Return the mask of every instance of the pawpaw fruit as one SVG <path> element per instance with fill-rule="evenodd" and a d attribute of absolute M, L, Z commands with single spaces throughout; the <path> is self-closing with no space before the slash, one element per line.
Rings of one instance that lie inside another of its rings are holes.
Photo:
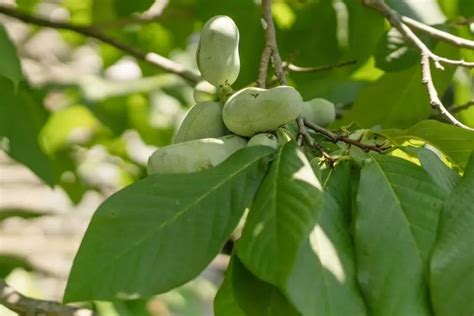
<path fill-rule="evenodd" d="M 213 85 L 207 81 L 201 81 L 194 87 L 193 96 L 195 102 L 200 103 L 198 102 L 213 101 L 217 101 L 218 99 L 217 88 Z"/>
<path fill-rule="evenodd" d="M 232 132 L 238 135 L 250 137 L 258 133 L 275 131 L 279 127 L 297 118 L 301 112 L 303 100 L 301 96 L 297 90 L 289 86 L 280 86 L 268 90 L 254 87 L 246 88 L 239 91 L 230 97 L 226 102 L 223 109 L 223 121 L 227 128 Z"/>
<path fill-rule="evenodd" d="M 220 138 L 208 138 L 195 140 L 167 146 L 158 149 L 151 155 L 148 161 L 147 168 L 148 174 L 165 174 L 188 173 L 196 172 L 216 166 L 226 159 L 236 151 L 246 146 L 247 142 L 245 139 L 235 135 L 228 135 Z"/>
<path fill-rule="evenodd" d="M 208 101 L 195 104 L 187 113 L 178 128 L 174 138 L 173 143 L 178 143 L 197 139 L 219 137 L 229 134 L 229 133 L 224 124 L 222 118 L 222 105 L 217 102 Z"/>
<path fill-rule="evenodd" d="M 335 107 L 333 103 L 325 99 L 321 98 L 316 98 L 311 100 L 310 100 L 303 103 L 302 114 L 303 117 L 316 124 L 323 127 L 326 127 L 330 125 L 335 121 L 336 115 Z"/>
<path fill-rule="evenodd" d="M 275 149 L 277 149 L 278 145 L 278 140 L 276 136 L 270 133 L 260 133 L 255 135 L 248 141 L 247 146 L 266 146 L 271 147 Z"/>
<path fill-rule="evenodd" d="M 237 78 L 240 70 L 240 60 L 238 47 L 239 43 L 239 31 L 233 20 L 227 16 L 215 16 L 206 22 L 201 32 L 201 36 L 199 42 L 196 56 L 198 67 L 204 79 L 217 87 L 219 86 L 232 85 Z"/>

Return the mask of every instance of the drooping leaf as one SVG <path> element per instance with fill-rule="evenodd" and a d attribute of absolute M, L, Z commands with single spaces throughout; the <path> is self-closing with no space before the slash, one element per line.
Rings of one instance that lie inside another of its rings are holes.
<path fill-rule="evenodd" d="M 0 24 L 0 76 L 3 76 L 13 81 L 15 89 L 23 77 L 20 62 L 17 56 L 16 49 L 15 47 L 9 38 L 7 33 L 4 27 Z"/>
<path fill-rule="evenodd" d="M 439 215 L 445 195 L 422 168 L 403 159 L 389 156 L 377 156 L 362 169 L 357 198 L 357 211 L 355 219 L 354 238 L 355 242 L 358 280 L 367 303 L 370 313 L 376 315 L 431 315 L 429 303 L 427 282 L 429 257 L 436 237 Z"/>
<path fill-rule="evenodd" d="M 201 172 L 188 174 L 152 175 L 116 193 L 100 206 L 94 215 L 76 256 L 65 293 L 64 301 L 107 300 L 123 297 L 133 298 L 144 297 L 164 292 L 185 283 L 198 275 L 216 255 L 238 223 L 245 209 L 250 203 L 264 174 L 267 160 L 272 153 L 272 149 L 261 147 L 243 149 L 215 168 Z"/>
<path fill-rule="evenodd" d="M 288 282 L 286 290 L 288 297 L 303 315 L 326 315 L 330 316 L 349 315 L 366 315 L 366 308 L 357 284 L 354 260 L 354 253 L 350 231 L 350 209 L 343 210 L 328 192 L 324 193 L 324 208 L 320 212 L 318 222 L 300 251 L 292 274 Z"/>
<path fill-rule="evenodd" d="M 456 315 L 465 316 L 474 315 L 474 272 L 473 268 L 474 256 L 474 249 L 473 245 L 474 235 L 474 154 L 472 154 L 470 160 L 463 177 L 455 188 L 452 194 L 447 200 L 444 205 L 440 221 L 438 237 L 432 257 L 431 262 L 430 287 L 431 291 L 431 299 L 436 315 L 445 316 Z"/>
<path fill-rule="evenodd" d="M 397 144 L 401 144 L 412 139 L 423 141 L 435 147 L 452 160 L 456 164 L 463 168 L 466 166 L 470 154 L 474 147 L 474 132 L 448 124 L 433 120 L 424 120 L 405 130 L 389 130 L 381 131 L 380 133 L 388 138 L 393 142 Z"/>
<path fill-rule="evenodd" d="M 279 290 L 278 288 L 257 278 L 249 271 L 245 267 L 237 257 L 233 256 L 226 271 L 224 281 L 217 294 L 214 303 L 214 311 L 216 316 L 287 316 L 300 315 Z"/>
<path fill-rule="evenodd" d="M 46 119 L 47 114 L 41 103 L 43 101 L 38 99 L 31 89 L 23 85 L 15 89 L 12 81 L 4 77 L 0 76 L 0 136 L 6 137 L 7 141 L 0 145 L 12 158 L 28 167 L 46 183 L 52 186 L 55 182 L 55 177 L 52 162 L 39 145 L 39 133 Z"/>
<path fill-rule="evenodd" d="M 280 148 L 271 164 L 270 170 L 265 177 L 257 193 L 246 221 L 242 236 L 237 245 L 237 254 L 247 268 L 260 279 L 284 289 L 288 279 L 292 272 L 300 248 L 306 239 L 315 222 L 318 213 L 322 207 L 321 186 L 304 154 L 300 151 L 295 142 L 289 142 L 280 147 Z"/>

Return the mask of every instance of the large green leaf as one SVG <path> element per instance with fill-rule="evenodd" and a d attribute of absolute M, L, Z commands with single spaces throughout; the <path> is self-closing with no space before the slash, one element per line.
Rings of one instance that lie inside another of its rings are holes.
<path fill-rule="evenodd" d="M 1 24 L 0 26 L 0 75 L 8 78 L 13 81 L 16 88 L 23 77 L 20 62 L 18 58 L 16 53 L 16 49 L 12 42 L 11 42 L 5 29 Z"/>
<path fill-rule="evenodd" d="M 233 256 L 226 272 L 224 281 L 217 294 L 214 303 L 214 311 L 216 316 L 285 316 L 300 315 L 276 287 L 257 278 L 249 271 L 245 267 L 237 257 Z"/>
<path fill-rule="evenodd" d="M 273 151 L 269 148 L 260 147 L 242 149 L 216 168 L 201 172 L 188 174 L 152 175 L 116 193 L 99 207 L 92 219 L 73 264 L 64 299 L 66 301 L 99 300 L 109 300 L 119 297 L 142 297 L 164 292 L 185 283 L 199 274 L 216 255 L 238 223 L 245 209 L 250 203 L 265 172 L 266 162 Z"/>
<path fill-rule="evenodd" d="M 431 298 L 436 315 L 443 316 L 457 315 L 462 316 L 469 316 L 474 314 L 474 271 L 473 267 L 474 259 L 474 249 L 473 245 L 474 235 L 474 153 L 460 182 L 444 205 L 441 217 L 438 237 L 431 261 Z"/>
<path fill-rule="evenodd" d="M 304 154 L 300 151 L 295 142 L 289 142 L 281 147 L 272 162 L 271 166 L 258 191 L 246 221 L 242 236 L 237 245 L 237 254 L 248 269 L 258 277 L 267 282 L 284 288 L 288 279 L 292 272 L 300 248 L 306 239 L 315 222 L 318 213 L 322 206 L 321 191 L 321 186 Z"/>
<path fill-rule="evenodd" d="M 4 77 L 0 76 L 0 136 L 4 136 L 7 140 L 7 142 L 0 143 L 0 147 L 4 150 L 14 159 L 28 167 L 46 183 L 52 186 L 55 182 L 55 177 L 52 162 L 39 145 L 38 135 L 46 119 L 47 114 L 42 104 L 42 100 L 36 97 L 33 91 L 26 86 L 22 85 L 15 89 L 12 81 Z"/>
<path fill-rule="evenodd" d="M 430 315 L 427 281 L 429 257 L 436 238 L 439 215 L 445 195 L 421 167 L 400 158 L 389 156 L 376 156 L 362 169 L 357 200 L 357 208 L 354 237 L 356 252 L 358 280 L 363 292 L 371 314 L 376 315 Z"/>
<path fill-rule="evenodd" d="M 448 124 L 433 120 L 424 120 L 405 130 L 387 130 L 379 132 L 388 138 L 393 142 L 397 144 L 401 144 L 407 141 L 414 140 L 419 140 L 427 143 L 437 148 L 454 162 L 462 168 L 464 168 L 474 147 L 474 132 Z"/>
<path fill-rule="evenodd" d="M 352 108 L 343 115 L 342 124 L 348 124 L 352 122 L 358 123 L 360 127 L 370 128 L 376 125 L 381 125 L 385 128 L 408 128 L 420 120 L 428 118 L 432 112 L 426 89 L 421 83 L 421 74 L 419 64 L 406 70 L 392 73 L 387 73 L 378 80 L 368 85 L 362 89 Z M 443 71 L 435 71 L 433 68 L 433 77 L 440 95 L 442 95 L 449 85 L 453 76 L 455 68 L 450 67 Z M 458 56 L 459 50 L 441 43 L 435 51 L 443 55 L 454 57 Z"/>
<path fill-rule="evenodd" d="M 286 294 L 303 315 L 325 315 L 330 316 L 349 315 L 353 316 L 360 315 L 366 315 L 366 309 L 356 281 L 356 272 L 354 260 L 354 253 L 350 231 L 350 205 L 347 201 L 351 199 L 350 195 L 337 200 L 330 194 L 338 195 L 340 190 L 346 191 L 350 194 L 350 190 L 345 190 L 350 184 L 350 170 L 347 162 L 337 166 L 330 176 L 327 185 L 329 189 L 324 195 L 324 208 L 320 211 L 318 220 L 309 237 L 301 249 L 292 274 L 286 289 Z"/>

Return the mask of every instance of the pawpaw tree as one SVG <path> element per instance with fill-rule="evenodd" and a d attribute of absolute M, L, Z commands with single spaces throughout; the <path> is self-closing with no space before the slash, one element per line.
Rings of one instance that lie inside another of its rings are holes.
<path fill-rule="evenodd" d="M 341 316 L 346 315 L 443 316 L 474 315 L 474 98 L 473 82 L 474 56 L 474 3 L 469 0 L 396 1 L 384 0 L 297 1 L 245 0 L 112 1 L 81 4 L 69 0 L 57 6 L 70 13 L 65 21 L 41 15 L 42 1 L 18 1 L 16 6 L 0 4 L 0 15 L 35 27 L 57 29 L 71 47 L 88 47 L 93 39 L 104 71 L 61 86 L 32 82 L 18 36 L 6 27 L 0 27 L 0 131 L 2 149 L 52 187 L 61 187 L 76 204 L 88 190 L 101 190 L 84 180 L 75 153 L 101 145 L 112 156 L 121 159 L 125 180 L 94 212 L 72 264 L 62 302 L 44 302 L 21 296 L 30 303 L 27 307 L 0 294 L 0 304 L 23 315 L 67 315 L 80 311 L 102 315 L 157 315 L 146 302 L 165 293 L 173 293 L 202 275 L 217 256 L 226 261 L 214 288 L 212 311 L 181 311 L 182 315 L 274 315 Z M 122 137 L 132 130 L 147 150 L 141 156 Z M 58 93 L 73 100 L 58 109 L 43 106 Z M 101 309 L 103 302 L 111 302 L 115 311 Z M 84 137 L 71 137 L 79 129 L 88 131 Z M 72 183 L 64 174 L 76 175 Z M 0 286 L 13 291 L 4 281 Z"/>

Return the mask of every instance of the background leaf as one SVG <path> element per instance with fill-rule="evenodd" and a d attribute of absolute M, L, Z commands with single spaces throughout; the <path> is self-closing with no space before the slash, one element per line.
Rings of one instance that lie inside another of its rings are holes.
<path fill-rule="evenodd" d="M 239 221 L 245 209 L 250 203 L 265 172 L 265 162 L 273 150 L 263 147 L 254 147 L 241 150 L 217 167 L 203 172 L 188 174 L 152 175 L 116 193 L 100 206 L 94 215 L 75 259 L 64 297 L 64 301 L 99 300 L 109 300 L 119 297 L 144 297 L 164 292 L 183 284 L 195 277 L 204 269 L 219 251 Z"/>
<path fill-rule="evenodd" d="M 354 104 L 350 110 L 346 112 L 340 124 L 349 124 L 353 122 L 364 128 L 370 128 L 376 125 L 380 125 L 386 128 L 406 128 L 423 119 L 427 119 L 431 115 L 432 111 L 426 90 L 421 83 L 421 74 L 419 64 L 408 69 L 398 72 L 384 74 L 381 78 L 363 88 Z M 433 77 L 440 96 L 444 93 L 451 81 L 455 68 L 451 67 L 443 71 L 433 71 Z M 440 44 L 436 51 L 442 55 L 455 57 L 458 56 L 458 49 L 453 48 L 445 44 Z"/>
<path fill-rule="evenodd" d="M 375 53 L 376 66 L 381 69 L 388 72 L 397 72 L 408 68 L 416 64 L 419 59 L 419 53 L 412 45 L 408 44 L 401 33 L 396 28 L 391 28 L 382 36 L 377 46 Z"/>
<path fill-rule="evenodd" d="M 119 16 L 126 16 L 131 14 L 132 13 L 137 12 L 141 12 L 147 10 L 154 2 L 154 0 L 135 0 L 131 1 L 127 0 L 115 0 L 114 3 L 115 9 Z"/>
<path fill-rule="evenodd" d="M 0 136 L 6 137 L 7 141 L 0 145 L 12 158 L 25 165 L 29 168 L 46 183 L 51 186 L 56 182 L 52 163 L 40 146 L 38 138 L 39 133 L 46 120 L 47 113 L 42 106 L 42 100 L 35 95 L 32 90 L 23 85 L 15 90 L 13 82 L 6 78 L 0 76 L 0 117 Z"/>

